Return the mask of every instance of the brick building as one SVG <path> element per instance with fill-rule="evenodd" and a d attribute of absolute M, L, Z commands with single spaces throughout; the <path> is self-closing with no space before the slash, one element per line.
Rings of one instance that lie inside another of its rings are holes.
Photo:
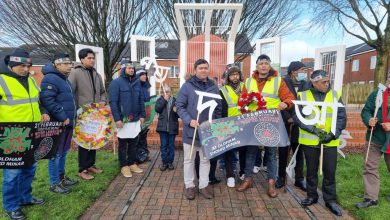
<path fill-rule="evenodd" d="M 364 43 L 357 45 L 353 46 L 346 49 L 345 69 L 344 78 L 344 84 L 351 83 L 360 83 L 358 84 L 373 83 L 374 81 L 374 73 L 376 65 L 376 60 L 377 54 L 376 50 Z M 390 69 L 390 59 L 389 62 L 389 71 Z"/>

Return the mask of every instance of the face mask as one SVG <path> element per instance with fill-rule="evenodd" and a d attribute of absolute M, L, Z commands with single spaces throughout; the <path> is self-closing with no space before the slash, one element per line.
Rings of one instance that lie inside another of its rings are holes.
<path fill-rule="evenodd" d="M 307 74 L 303 72 L 299 72 L 297 77 L 297 81 L 303 81 L 307 80 Z"/>

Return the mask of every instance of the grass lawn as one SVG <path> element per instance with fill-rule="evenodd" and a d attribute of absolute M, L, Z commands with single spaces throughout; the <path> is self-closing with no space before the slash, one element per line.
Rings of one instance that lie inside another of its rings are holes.
<path fill-rule="evenodd" d="M 73 187 L 71 193 L 66 195 L 56 194 L 49 191 L 49 182 L 47 164 L 47 160 L 39 161 L 35 179 L 33 182 L 33 196 L 45 199 L 46 203 L 45 205 L 26 208 L 22 208 L 29 219 L 75 219 L 78 217 L 97 199 L 119 172 L 117 156 L 110 152 L 102 151 L 98 151 L 96 161 L 97 166 L 103 169 L 103 173 L 99 175 L 95 175 L 95 179 L 91 181 L 81 181 L 77 175 L 78 171 L 77 151 L 73 151 L 68 154 L 67 159 L 66 170 L 67 174 L 70 178 L 79 180 L 79 184 Z M 3 207 L 2 198 L 0 198 L 1 204 L 0 219 L 6 219 L 6 215 Z M 2 176 L 3 172 L 1 170 L 0 174 L 2 183 Z"/>
<path fill-rule="evenodd" d="M 337 181 L 337 190 L 338 200 L 345 209 L 349 210 L 352 215 L 358 219 L 390 219 L 390 203 L 386 199 L 386 195 L 390 195 L 390 177 L 382 156 L 380 167 L 380 171 L 381 187 L 379 197 L 379 205 L 376 207 L 364 209 L 357 209 L 355 206 L 356 203 L 362 201 L 364 193 L 362 176 L 363 164 L 363 155 L 346 155 L 346 159 L 339 157 L 338 161 L 336 183 Z"/>

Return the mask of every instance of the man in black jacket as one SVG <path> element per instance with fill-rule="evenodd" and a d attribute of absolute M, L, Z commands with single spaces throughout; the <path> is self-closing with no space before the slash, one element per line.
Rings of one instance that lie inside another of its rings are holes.
<path fill-rule="evenodd" d="M 288 75 L 284 79 L 289 89 L 296 99 L 297 97 L 297 91 L 300 91 L 303 84 L 304 84 L 305 76 L 307 76 L 306 67 L 303 63 L 298 61 L 293 61 L 295 62 L 291 62 L 288 68 Z M 291 147 L 294 153 L 298 146 L 298 137 L 299 131 L 298 127 L 294 122 L 292 116 L 295 108 L 289 110 L 285 110 L 281 112 L 283 117 L 284 122 L 290 138 Z M 289 147 L 283 147 L 278 149 L 279 153 L 278 179 L 276 184 L 276 188 L 281 188 L 285 186 L 286 180 L 286 171 L 287 163 L 288 159 Z M 296 159 L 295 174 L 295 185 L 304 191 L 306 191 L 306 182 L 304 181 L 303 168 L 303 161 L 304 163 L 302 148 L 298 148 Z"/>

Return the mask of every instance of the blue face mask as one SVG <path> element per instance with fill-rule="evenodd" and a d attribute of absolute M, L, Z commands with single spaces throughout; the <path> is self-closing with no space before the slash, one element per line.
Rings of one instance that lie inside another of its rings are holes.
<path fill-rule="evenodd" d="M 307 79 L 307 74 L 303 72 L 299 72 L 297 77 L 297 81 L 306 81 Z"/>

